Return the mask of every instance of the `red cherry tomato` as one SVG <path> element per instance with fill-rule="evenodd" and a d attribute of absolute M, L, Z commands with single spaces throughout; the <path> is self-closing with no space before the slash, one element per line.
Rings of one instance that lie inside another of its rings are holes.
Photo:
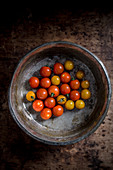
<path fill-rule="evenodd" d="M 49 77 L 51 75 L 51 71 L 50 67 L 44 66 L 40 69 L 40 75 L 43 77 Z"/>
<path fill-rule="evenodd" d="M 61 81 L 64 83 L 68 83 L 71 79 L 71 77 L 69 73 L 67 72 L 63 72 L 60 77 Z"/>
<path fill-rule="evenodd" d="M 78 100 L 80 97 L 80 93 L 76 90 L 74 90 L 70 92 L 70 99 L 74 101 Z"/>
<path fill-rule="evenodd" d="M 53 114 L 58 117 L 59 115 L 60 117 L 63 113 L 63 107 L 60 105 L 58 105 L 54 107 L 53 110 Z"/>
<path fill-rule="evenodd" d="M 65 95 L 70 93 L 71 90 L 69 85 L 67 84 L 62 84 L 60 88 L 61 94 Z"/>
<path fill-rule="evenodd" d="M 77 80 L 72 80 L 70 83 L 70 87 L 75 90 L 75 89 L 79 89 L 80 85 L 80 84 L 79 80 L 75 79 Z"/>
<path fill-rule="evenodd" d="M 52 112 L 51 109 L 47 108 L 44 108 L 41 112 L 40 117 L 41 115 L 42 119 L 46 120 L 50 118 L 52 116 Z"/>
<path fill-rule="evenodd" d="M 51 82 L 49 78 L 42 78 L 40 81 L 40 86 L 44 88 L 49 88 L 51 84 Z"/>
<path fill-rule="evenodd" d="M 34 110 L 38 112 L 40 112 L 44 107 L 43 101 L 39 100 L 35 100 L 33 103 L 33 105 L 32 105 Z"/>
<path fill-rule="evenodd" d="M 39 85 L 39 79 L 36 77 L 32 77 L 29 79 L 29 83 L 32 88 L 37 88 Z"/>
<path fill-rule="evenodd" d="M 49 87 L 48 92 L 51 97 L 57 97 L 59 94 L 59 88 L 55 85 L 53 85 Z"/>
<path fill-rule="evenodd" d="M 47 98 L 48 94 L 46 89 L 42 88 L 40 88 L 39 90 L 38 88 L 36 95 L 37 93 L 37 98 L 41 100 L 43 100 Z"/>
<path fill-rule="evenodd" d="M 60 63 L 55 63 L 54 66 L 54 71 L 53 69 L 54 74 L 58 74 L 57 75 L 62 73 L 64 70 L 64 66 Z"/>
<path fill-rule="evenodd" d="M 45 103 L 44 103 L 46 107 L 51 108 L 53 108 L 55 106 L 56 102 L 54 98 L 52 97 L 48 97 L 47 99 L 46 97 Z"/>

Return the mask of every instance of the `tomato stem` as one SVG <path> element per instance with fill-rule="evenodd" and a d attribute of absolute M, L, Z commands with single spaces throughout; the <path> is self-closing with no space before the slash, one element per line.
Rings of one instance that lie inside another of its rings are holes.
<path fill-rule="evenodd" d="M 51 93 L 51 97 L 52 97 L 56 94 L 53 93 Z"/>
<path fill-rule="evenodd" d="M 69 98 L 69 94 L 66 94 L 67 98 Z"/>
<path fill-rule="evenodd" d="M 32 96 L 31 97 L 34 101 L 34 97 Z"/>
<path fill-rule="evenodd" d="M 72 75 L 72 80 L 76 80 L 75 79 Z"/>
<path fill-rule="evenodd" d="M 57 102 L 63 102 L 65 99 L 66 98 L 62 98 Z"/>

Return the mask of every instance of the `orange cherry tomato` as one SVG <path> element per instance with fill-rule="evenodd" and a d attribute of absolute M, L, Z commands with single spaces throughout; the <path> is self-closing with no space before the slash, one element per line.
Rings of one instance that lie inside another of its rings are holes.
<path fill-rule="evenodd" d="M 41 67 L 40 71 L 40 75 L 43 77 L 49 77 L 51 75 L 51 71 L 50 67 L 44 66 L 42 67 Z"/>
<path fill-rule="evenodd" d="M 48 92 L 51 97 L 57 97 L 59 94 L 59 88 L 57 86 L 53 85 L 49 87 Z"/>
<path fill-rule="evenodd" d="M 33 101 L 36 97 L 35 93 L 33 91 L 29 91 L 26 95 L 26 99 L 29 101 Z"/>
<path fill-rule="evenodd" d="M 54 107 L 53 110 L 53 114 L 58 117 L 59 115 L 60 117 L 63 113 L 63 107 L 60 105 L 58 105 Z"/>
<path fill-rule="evenodd" d="M 47 98 L 48 94 L 46 89 L 42 88 L 40 88 L 39 90 L 38 88 L 36 95 L 37 93 L 37 98 L 41 100 L 43 100 Z"/>
<path fill-rule="evenodd" d="M 32 77 L 29 79 L 29 83 L 32 88 L 37 88 L 39 85 L 39 79 L 36 77 Z"/>
<path fill-rule="evenodd" d="M 88 80 L 85 80 L 81 82 L 81 87 L 85 89 L 89 88 L 90 84 Z"/>
<path fill-rule="evenodd" d="M 85 106 L 85 102 L 82 100 L 77 100 L 75 103 L 75 107 L 78 109 L 83 109 Z"/>
<path fill-rule="evenodd" d="M 65 103 L 67 100 L 66 96 L 62 95 L 59 95 L 57 98 L 57 103 L 62 105 L 65 104 Z"/>
<path fill-rule="evenodd" d="M 87 89 L 85 89 L 81 91 L 81 98 L 84 99 L 89 99 L 91 96 L 91 92 Z"/>
<path fill-rule="evenodd" d="M 47 120 L 52 116 L 52 112 L 51 109 L 47 108 L 44 108 L 41 112 L 40 116 L 41 116 L 42 119 Z"/>
<path fill-rule="evenodd" d="M 60 86 L 60 90 L 61 94 L 65 95 L 70 93 L 71 90 L 69 85 L 67 84 L 63 84 Z"/>
<path fill-rule="evenodd" d="M 52 84 L 55 85 L 59 85 L 60 83 L 60 77 L 56 75 L 54 75 L 51 79 Z"/>
<path fill-rule="evenodd" d="M 47 99 L 46 97 L 45 103 L 44 101 L 45 106 L 49 108 L 53 108 L 55 106 L 56 102 L 54 98 L 52 97 L 48 97 Z"/>
<path fill-rule="evenodd" d="M 77 80 L 72 80 L 70 83 L 70 87 L 75 90 L 75 89 L 79 89 L 80 85 L 80 84 L 79 80 L 75 79 Z"/>
<path fill-rule="evenodd" d="M 40 86 L 44 88 L 49 88 L 51 84 L 51 82 L 49 78 L 42 78 L 40 81 Z"/>
<path fill-rule="evenodd" d="M 79 79 L 82 79 L 85 75 L 84 71 L 80 70 L 76 73 L 76 77 Z"/>
<path fill-rule="evenodd" d="M 35 100 L 33 103 L 33 105 L 32 105 L 34 110 L 38 112 L 40 112 L 44 107 L 43 101 L 39 100 Z"/>
<path fill-rule="evenodd" d="M 80 97 L 80 93 L 76 90 L 74 90 L 70 92 L 70 96 L 69 96 L 71 100 L 75 101 L 79 99 Z"/>
<path fill-rule="evenodd" d="M 69 73 L 67 72 L 63 72 L 60 77 L 61 81 L 64 83 L 68 83 L 71 79 L 71 77 Z"/>
<path fill-rule="evenodd" d="M 55 63 L 54 65 L 54 69 L 53 70 L 54 74 L 58 74 L 57 75 L 62 73 L 64 70 L 64 66 L 60 63 Z"/>

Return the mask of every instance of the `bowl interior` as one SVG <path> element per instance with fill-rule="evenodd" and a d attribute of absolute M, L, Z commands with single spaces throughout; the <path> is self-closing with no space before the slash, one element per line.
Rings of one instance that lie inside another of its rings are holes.
<path fill-rule="evenodd" d="M 107 82 L 106 77 L 102 68 L 100 64 L 93 56 L 83 49 L 79 48 L 79 47 L 68 44 L 58 43 L 60 44 L 55 44 L 51 45 L 51 44 L 37 48 L 24 57 L 18 66 L 14 75 L 13 78 L 10 90 L 10 101 L 13 114 L 19 125 L 29 134 L 33 137 L 40 140 L 47 142 L 51 142 L 56 143 L 64 142 L 76 141 L 86 135 L 88 136 L 98 123 L 104 114 L 104 111 L 106 107 L 108 90 Z M 25 96 L 28 91 L 32 90 L 36 93 L 37 89 L 32 89 L 29 85 L 28 81 L 32 76 L 36 76 L 41 78 L 39 71 L 41 67 L 48 64 L 52 68 L 55 62 L 59 62 L 63 63 L 68 59 L 74 61 L 75 69 L 72 71 L 70 71 L 71 76 L 75 76 L 75 72 L 79 70 L 84 70 L 85 74 L 85 79 L 90 80 L 90 86 L 89 90 L 91 91 L 91 98 L 85 101 L 86 107 L 81 110 L 75 108 L 71 111 L 67 111 L 64 107 L 64 114 L 60 117 L 56 117 L 52 116 L 49 120 L 41 120 L 40 113 L 36 112 L 32 109 L 32 103 L 27 101 Z"/>

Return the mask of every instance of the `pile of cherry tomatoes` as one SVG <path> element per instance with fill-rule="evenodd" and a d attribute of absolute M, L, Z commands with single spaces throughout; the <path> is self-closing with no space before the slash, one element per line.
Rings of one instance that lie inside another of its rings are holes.
<path fill-rule="evenodd" d="M 52 114 L 56 116 L 60 116 L 62 115 L 64 111 L 64 106 L 67 110 L 71 110 L 75 107 L 78 109 L 82 109 L 86 106 L 84 100 L 86 100 L 90 98 L 91 97 L 91 93 L 88 88 L 89 88 L 90 84 L 88 80 L 82 80 L 85 76 L 84 71 L 81 70 L 77 71 L 75 75 L 76 79 L 70 75 L 70 71 L 74 69 L 74 64 L 71 60 L 66 60 L 64 64 L 64 65 L 60 63 L 55 63 L 53 67 L 53 71 L 54 75 L 53 76 L 52 71 L 49 66 L 45 66 L 41 67 L 40 72 L 40 74 L 42 78 L 40 79 L 37 77 L 31 77 L 29 80 L 29 85 L 33 88 L 38 88 L 36 94 L 32 91 L 29 91 L 26 95 L 26 99 L 29 101 L 33 101 L 32 105 L 33 109 L 37 112 L 41 112 L 40 116 L 45 120 L 49 119 L 52 115 Z M 81 93 L 79 88 L 82 88 Z M 66 71 L 63 70 L 65 69 Z"/>

